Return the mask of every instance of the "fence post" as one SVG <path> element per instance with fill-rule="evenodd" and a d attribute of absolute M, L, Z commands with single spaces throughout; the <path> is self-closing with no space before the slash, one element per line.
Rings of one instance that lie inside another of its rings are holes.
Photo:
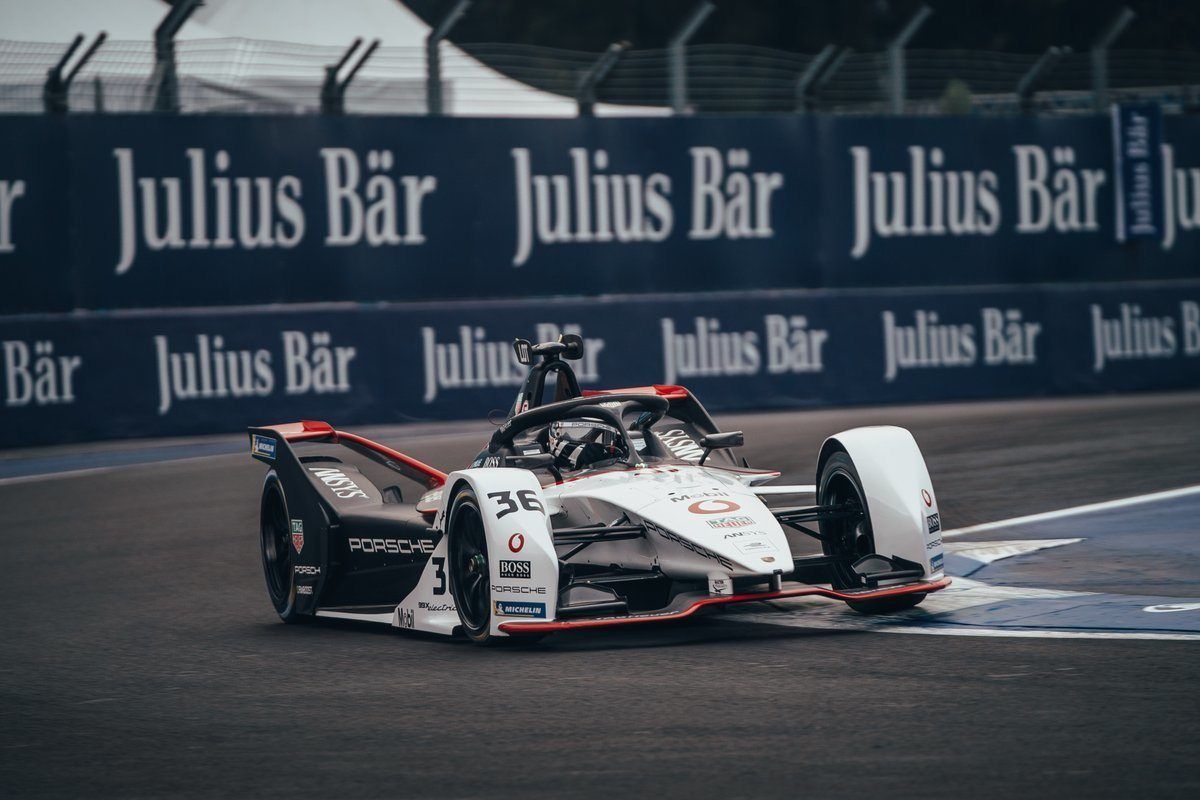
<path fill-rule="evenodd" d="M 840 69 L 850 55 L 854 52 L 853 48 L 847 47 L 843 47 L 832 59 L 813 84 L 809 97 L 810 101 L 814 101 L 818 100 L 823 92 L 825 87 Z"/>
<path fill-rule="evenodd" d="M 440 62 L 440 43 L 449 33 L 452 28 L 465 13 L 471 4 L 471 0 L 459 0 L 448 13 L 432 28 L 425 41 L 427 73 L 426 77 L 427 113 L 431 116 L 439 116 L 443 114 L 443 99 Z"/>
<path fill-rule="evenodd" d="M 932 13 L 930 6 L 922 6 L 890 43 L 887 48 L 889 64 L 889 76 L 891 103 L 892 114 L 903 114 L 905 105 L 906 85 L 904 50 L 907 44 Z"/>
<path fill-rule="evenodd" d="M 78 34 L 56 66 L 49 70 L 43 93 L 44 106 L 46 113 L 66 113 L 69 109 L 68 97 L 70 86 L 77 74 L 107 38 L 107 32 L 101 31 L 89 47 L 64 77 L 62 70 L 85 38 L 82 34 Z"/>
<path fill-rule="evenodd" d="M 808 111 L 810 103 L 809 96 L 809 90 L 813 82 L 833 56 L 837 49 L 832 43 L 824 47 L 806 66 L 797 80 L 795 92 L 795 113 L 802 114 Z"/>
<path fill-rule="evenodd" d="M 67 105 L 67 87 L 64 81 L 62 71 L 66 64 L 84 40 L 83 34 L 78 34 L 73 40 L 56 65 L 48 70 L 46 81 L 43 88 L 43 101 L 45 113 L 64 113 L 68 110 Z"/>
<path fill-rule="evenodd" d="M 178 0 L 171 8 L 155 30 L 154 37 L 156 64 L 152 80 L 155 88 L 154 110 L 158 112 L 179 113 L 178 85 L 174 43 L 174 36 L 187 20 L 202 4 L 202 0 Z"/>
<path fill-rule="evenodd" d="M 1027 114 L 1033 112 L 1033 100 L 1038 88 L 1053 72 L 1063 57 L 1070 54 L 1073 50 L 1068 46 L 1060 47 L 1052 46 L 1047 49 L 1021 78 L 1016 88 L 1016 93 L 1021 112 Z"/>
<path fill-rule="evenodd" d="M 1107 112 L 1108 100 L 1108 50 L 1115 41 L 1134 19 L 1136 15 L 1130 8 L 1124 7 L 1092 45 L 1091 51 L 1094 109 L 1101 113 Z"/>
<path fill-rule="evenodd" d="M 630 47 L 630 42 L 622 41 L 611 44 L 607 49 L 587 71 L 581 76 L 578 86 L 576 96 L 579 116 L 594 117 L 594 105 L 596 101 L 595 91 L 597 86 L 602 82 L 617 62 L 624 51 Z"/>
<path fill-rule="evenodd" d="M 687 106 L 686 63 L 685 46 L 707 18 L 716 9 L 715 4 L 705 0 L 696 6 L 668 42 L 670 73 L 671 104 L 674 114 L 683 114 Z"/>
<path fill-rule="evenodd" d="M 350 60 L 362 43 L 362 38 L 356 38 L 336 65 L 325 66 L 325 75 L 321 92 L 321 113 L 328 115 L 344 115 L 344 97 L 346 89 L 357 73 L 380 45 L 380 40 L 376 38 L 342 79 L 338 77 L 341 70 Z"/>

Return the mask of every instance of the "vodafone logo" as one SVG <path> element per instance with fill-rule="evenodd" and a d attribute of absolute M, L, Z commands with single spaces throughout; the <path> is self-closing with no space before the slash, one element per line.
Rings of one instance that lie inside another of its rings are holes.
<path fill-rule="evenodd" d="M 735 511 L 740 509 L 740 505 L 730 500 L 716 499 L 706 499 L 692 503 L 688 508 L 689 512 L 695 514 L 722 514 Z"/>
<path fill-rule="evenodd" d="M 508 548 L 514 553 L 520 552 L 523 548 L 525 539 L 522 533 L 515 533 L 508 539 Z"/>
<path fill-rule="evenodd" d="M 932 496 L 927 490 L 923 489 L 921 491 L 921 495 L 924 502 L 927 507 L 932 507 Z"/>

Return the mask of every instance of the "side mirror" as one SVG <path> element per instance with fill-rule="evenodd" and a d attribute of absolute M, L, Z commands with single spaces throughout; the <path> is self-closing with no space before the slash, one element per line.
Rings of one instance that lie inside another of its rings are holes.
<path fill-rule="evenodd" d="M 526 455 L 509 455 L 504 460 L 504 466 L 529 470 L 547 469 L 556 479 L 561 481 L 562 475 L 555 465 L 555 456 L 550 453 L 537 453 Z"/>
<path fill-rule="evenodd" d="M 582 358 L 584 354 L 584 343 L 582 337 L 577 334 L 567 333 L 560 336 L 559 341 L 567 347 L 562 355 L 564 359 L 573 360 L 578 360 Z"/>
<path fill-rule="evenodd" d="M 525 339 L 519 338 L 514 340 L 513 345 L 519 363 L 526 366 L 532 364 L 532 347 L 531 342 Z"/>
<path fill-rule="evenodd" d="M 732 431 L 728 432 L 707 434 L 700 439 L 700 445 L 704 448 L 704 452 L 699 461 L 700 466 L 704 463 L 713 450 L 739 447 L 744 445 L 744 435 L 742 431 Z"/>

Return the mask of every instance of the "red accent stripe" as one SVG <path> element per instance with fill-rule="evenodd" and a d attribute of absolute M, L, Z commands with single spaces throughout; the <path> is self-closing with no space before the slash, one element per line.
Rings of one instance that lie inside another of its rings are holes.
<path fill-rule="evenodd" d="M 425 475 L 428 479 L 427 486 L 432 489 L 444 484 L 448 475 L 422 462 L 393 449 L 355 434 L 336 430 L 328 422 L 305 420 L 300 422 L 264 426 L 291 442 L 328 438 L 335 444 L 342 439 L 370 449 Z"/>
<path fill-rule="evenodd" d="M 422 462 L 388 447 L 352 433 L 337 431 L 332 432 L 335 440 L 345 440 L 353 442 L 379 453 L 422 473 L 429 478 L 429 488 L 434 488 L 445 484 L 448 475 Z"/>
<path fill-rule="evenodd" d="M 688 390 L 684 387 L 676 385 L 652 385 L 648 386 L 599 390 L 583 390 L 582 394 L 586 397 L 623 394 L 656 394 L 669 400 L 685 400 L 689 395 Z"/>
<path fill-rule="evenodd" d="M 328 423 L 317 421 L 306 420 L 298 422 L 287 423 L 263 426 L 273 431 L 288 441 L 302 441 L 332 435 L 335 431 Z"/>
<path fill-rule="evenodd" d="M 610 627 L 629 624 L 674 621 L 689 617 L 703 607 L 813 595 L 818 595 L 840 600 L 872 600 L 917 593 L 932 593 L 951 585 L 950 577 L 934 581 L 922 582 L 864 592 L 844 592 L 817 586 L 810 586 L 773 592 L 763 592 L 726 596 L 716 596 L 704 598 L 681 610 L 665 614 L 536 622 L 506 622 L 500 624 L 499 629 L 504 632 L 516 635 L 523 633 L 545 633 L 576 629 Z"/>

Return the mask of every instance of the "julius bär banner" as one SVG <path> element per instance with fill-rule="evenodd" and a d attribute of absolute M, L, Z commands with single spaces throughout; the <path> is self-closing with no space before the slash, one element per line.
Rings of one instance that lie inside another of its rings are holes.
<path fill-rule="evenodd" d="M 1200 281 L 1046 288 L 780 291 L 580 300 L 552 299 L 442 304 L 436 303 L 99 313 L 0 318 L 0 447 L 112 437 L 237 432 L 249 425 L 318 418 L 341 426 L 427 419 L 485 419 L 491 409 L 508 409 L 525 373 L 510 345 L 517 336 L 545 342 L 567 331 L 584 337 L 584 357 L 574 366 L 583 388 L 613 388 L 661 383 L 687 385 L 712 411 L 1196 387 L 1200 385 Z"/>
<path fill-rule="evenodd" d="M 1200 119 L 1152 117 L 1130 111 L 1121 127 L 1126 161 L 1116 165 L 1112 122 L 1106 118 L 861 118 L 797 117 L 526 120 L 515 119 L 150 116 L 4 117 L 5 148 L 0 148 L 0 268 L 5 278 L 0 314 L 99 309 L 248 305 L 279 302 L 380 301 L 647 292 L 1120 281 L 1195 277 L 1200 259 Z M 1116 242 L 1118 195 L 1130 235 Z"/>

